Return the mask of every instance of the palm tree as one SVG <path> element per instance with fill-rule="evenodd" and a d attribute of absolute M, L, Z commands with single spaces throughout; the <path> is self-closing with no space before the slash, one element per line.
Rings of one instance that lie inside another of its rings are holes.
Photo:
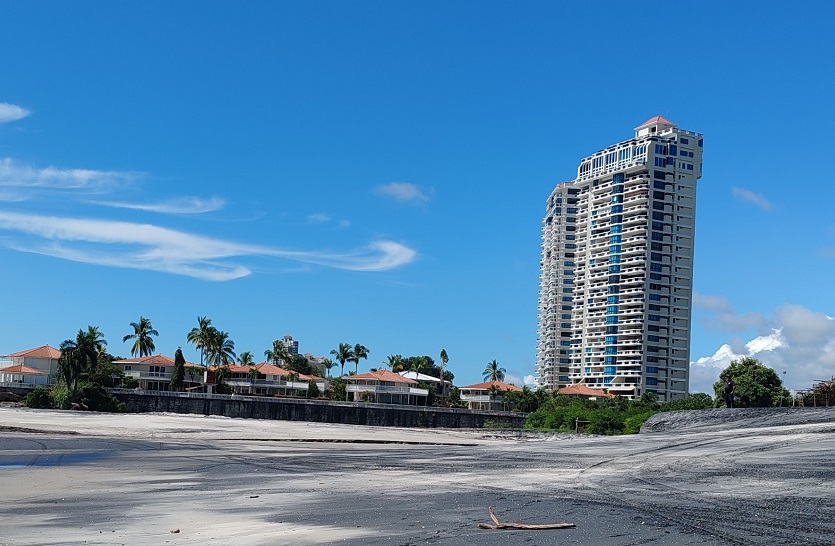
<path fill-rule="evenodd" d="M 208 342 L 208 344 L 205 348 L 207 366 L 220 366 L 225 367 L 235 361 L 236 355 L 234 351 L 234 341 L 230 339 L 227 332 L 212 329 L 212 335 Z"/>
<path fill-rule="evenodd" d="M 340 343 L 338 349 L 333 350 L 329 353 L 334 355 L 337 361 L 339 361 L 341 366 L 341 375 L 340 377 L 344 376 L 344 366 L 346 361 L 353 361 L 353 351 L 351 346 L 347 343 Z"/>
<path fill-rule="evenodd" d="M 356 344 L 352 352 L 352 357 L 350 361 L 355 363 L 355 373 L 358 373 L 358 364 L 361 359 L 367 359 L 369 351 L 367 348 L 360 344 Z"/>
<path fill-rule="evenodd" d="M 211 325 L 212 320 L 205 317 L 198 316 L 198 326 L 192 329 L 187 336 L 187 342 L 191 344 L 195 345 L 195 349 L 201 350 L 201 365 L 208 365 L 204 363 L 207 347 L 214 334 L 212 332 L 217 330 Z"/>
<path fill-rule="evenodd" d="M 79 330 L 77 334 L 76 343 L 77 348 L 81 353 L 82 357 L 85 361 L 84 367 L 87 369 L 90 375 L 95 374 L 96 369 L 100 355 L 104 353 L 107 343 L 102 333 L 97 326 L 88 325 L 87 331 Z"/>
<path fill-rule="evenodd" d="M 64 381 L 74 397 L 77 387 L 78 379 L 83 371 L 83 367 L 85 360 L 78 348 L 76 342 L 68 339 L 62 342 L 59 347 L 61 354 L 58 364 L 58 371 L 60 379 Z"/>
<path fill-rule="evenodd" d="M 411 371 L 416 374 L 415 379 L 418 380 L 418 374 L 421 374 L 426 368 L 428 363 L 426 356 L 417 356 L 412 358 Z"/>
<path fill-rule="evenodd" d="M 136 339 L 131 350 L 131 355 L 135 357 L 138 355 L 141 357 L 152 355 L 155 350 L 154 342 L 151 336 L 159 336 L 158 331 L 154 329 L 150 320 L 141 316 L 139 322 L 131 322 L 130 325 L 134 330 L 133 334 L 126 335 L 122 338 L 124 343 L 130 339 Z"/>
<path fill-rule="evenodd" d="M 388 355 L 387 360 L 382 363 L 396 373 L 402 371 L 403 371 L 403 356 L 399 355 Z"/>
<path fill-rule="evenodd" d="M 440 375 L 441 389 L 443 392 L 444 380 L 444 367 L 448 361 L 448 356 L 446 351 L 443 348 L 440 353 L 440 359 L 441 363 L 440 370 Z"/>
<path fill-rule="evenodd" d="M 270 361 L 273 365 L 278 366 L 283 363 L 287 359 L 289 358 L 290 354 L 282 340 L 274 340 L 271 349 L 266 350 L 264 354 L 268 361 Z"/>
<path fill-rule="evenodd" d="M 254 358 L 251 352 L 247 351 L 243 351 L 238 357 L 238 361 L 239 365 L 244 366 L 251 366 L 254 362 Z"/>
<path fill-rule="evenodd" d="M 499 367 L 499 363 L 495 359 L 488 363 L 483 373 L 483 377 L 485 381 L 504 381 L 506 370 L 503 368 Z"/>
<path fill-rule="evenodd" d="M 324 358 L 322 362 L 323 366 L 327 372 L 327 377 L 330 377 L 330 371 L 335 365 L 335 364 L 331 359 L 327 358 Z"/>
<path fill-rule="evenodd" d="M 251 366 L 249 370 L 248 375 L 250 379 L 250 394 L 254 393 L 253 392 L 253 386 L 257 380 L 259 375 L 259 371 L 257 367 Z M 246 352 L 242 354 L 250 354 Z M 251 354 L 249 359 L 251 360 Z"/>

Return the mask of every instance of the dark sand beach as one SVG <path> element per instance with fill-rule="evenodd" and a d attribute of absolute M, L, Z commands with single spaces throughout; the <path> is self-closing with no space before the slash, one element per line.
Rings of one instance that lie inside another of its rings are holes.
<path fill-rule="evenodd" d="M 294 544 L 396 545 L 441 544 L 528 545 L 565 544 L 604 545 L 833 544 L 835 533 L 835 411 L 707 411 L 701 417 L 668 415 L 656 425 L 656 432 L 620 437 L 398 429 L 178 415 L 116 415 L 0 408 L 0 545 L 113 544 L 214 544 L 259 545 Z M 535 523 L 574 522 L 576 528 L 553 530 L 482 530 L 477 524 L 489 522 L 487 507 L 492 506 L 502 520 Z"/>

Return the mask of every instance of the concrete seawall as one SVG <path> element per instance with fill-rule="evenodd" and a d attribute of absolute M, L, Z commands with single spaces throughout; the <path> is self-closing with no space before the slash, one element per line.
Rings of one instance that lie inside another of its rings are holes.
<path fill-rule="evenodd" d="M 245 418 L 379 426 L 434 428 L 522 428 L 526 414 L 506 412 L 490 412 L 428 407 L 400 406 L 396 405 L 238 396 L 156 392 L 150 393 L 114 389 L 112 393 L 127 405 L 127 411 L 134 413 L 163 412 L 189 414 L 216 415 L 237 418 Z"/>

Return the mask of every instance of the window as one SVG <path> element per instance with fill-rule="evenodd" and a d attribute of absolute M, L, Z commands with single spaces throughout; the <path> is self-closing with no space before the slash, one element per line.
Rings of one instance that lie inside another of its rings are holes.
<path fill-rule="evenodd" d="M 669 155 L 675 156 L 676 154 L 677 156 L 677 145 L 671 144 L 669 146 Z"/>
<path fill-rule="evenodd" d="M 654 160 L 654 165 L 657 167 L 664 167 L 666 164 L 666 158 L 662 157 L 656 156 Z"/>
<path fill-rule="evenodd" d="M 667 172 L 655 170 L 653 172 L 653 178 L 661 180 L 665 180 Z"/>
<path fill-rule="evenodd" d="M 680 138 L 680 143 L 683 144 L 689 144 L 689 139 L 687 138 Z"/>
<path fill-rule="evenodd" d="M 613 207 L 612 205 L 610 212 L 611 214 L 622 213 L 623 211 L 623 205 L 614 205 Z"/>
<path fill-rule="evenodd" d="M 612 225 L 614 226 L 610 226 L 610 234 L 622 233 L 622 226 L 620 225 Z"/>
<path fill-rule="evenodd" d="M 618 332 L 618 327 L 616 326 L 607 326 L 606 329 L 606 334 L 617 334 Z"/>
<path fill-rule="evenodd" d="M 653 378 L 647 377 L 646 380 L 646 384 L 649 385 L 657 385 L 658 381 L 657 378 Z"/>
<path fill-rule="evenodd" d="M 662 259 L 662 255 L 659 253 L 655 252 L 651 252 L 651 260 L 656 261 L 661 261 Z"/>
<path fill-rule="evenodd" d="M 573 298 L 569 297 L 562 297 L 562 301 L 565 302 L 572 302 L 573 300 Z"/>
<path fill-rule="evenodd" d="M 561 308 L 562 311 L 570 311 L 572 310 L 572 306 L 570 305 L 562 305 Z"/>
<path fill-rule="evenodd" d="M 608 315 L 618 314 L 618 306 L 616 305 L 608 305 L 606 311 Z"/>
<path fill-rule="evenodd" d="M 613 295 L 607 297 L 607 304 L 615 304 L 619 303 L 619 296 L 615 295 Z"/>
<path fill-rule="evenodd" d="M 658 231 L 653 231 L 651 234 L 651 239 L 654 241 L 663 241 L 663 233 Z"/>
<path fill-rule="evenodd" d="M 648 307 L 650 311 L 661 311 L 661 306 L 657 304 L 650 304 Z"/>
<path fill-rule="evenodd" d="M 662 181 L 654 181 L 653 183 L 653 187 L 657 189 L 665 189 L 666 185 L 666 183 Z"/>
<path fill-rule="evenodd" d="M 613 345 L 617 344 L 617 336 L 615 335 L 610 335 L 605 337 L 605 344 L 609 345 Z"/>
<path fill-rule="evenodd" d="M 655 271 L 659 272 L 662 271 L 662 264 L 658 263 L 651 263 L 651 271 Z"/>
<path fill-rule="evenodd" d="M 610 244 L 617 244 L 622 242 L 622 236 L 620 235 L 613 235 L 615 236 L 610 236 L 610 241 L 609 239 Z"/>
<path fill-rule="evenodd" d="M 564 287 L 566 288 L 563 288 L 562 292 L 565 293 L 571 294 L 573 292 L 572 288 L 568 287 Z"/>
<path fill-rule="evenodd" d="M 647 341 L 654 342 L 658 342 L 660 338 L 656 335 L 648 335 L 647 337 Z"/>
<path fill-rule="evenodd" d="M 616 194 L 611 197 L 611 204 L 619 204 L 623 202 L 623 195 L 621 194 Z"/>
<path fill-rule="evenodd" d="M 622 223 L 623 219 L 622 215 L 621 214 L 611 215 L 611 222 L 614 223 Z M 611 234 L 611 230 L 610 228 L 610 232 Z"/>
<path fill-rule="evenodd" d="M 653 280 L 659 280 L 659 282 L 662 278 L 662 275 L 659 273 L 650 273 L 650 279 Z"/>
<path fill-rule="evenodd" d="M 658 371 L 658 367 L 652 366 L 647 366 L 646 371 L 648 373 L 657 373 Z"/>
<path fill-rule="evenodd" d="M 573 279 L 569 278 L 565 279 L 563 279 L 563 284 L 573 284 Z"/>
<path fill-rule="evenodd" d="M 621 245 L 619 244 L 613 244 L 615 245 L 610 245 L 609 250 L 609 252 L 613 254 L 616 253 L 620 253 L 621 251 Z"/>
<path fill-rule="evenodd" d="M 650 293 L 649 296 L 649 300 L 658 301 L 662 300 L 661 299 L 661 295 L 659 294 Z"/>
<path fill-rule="evenodd" d="M 561 314 L 561 320 L 570 320 L 571 318 L 571 314 Z"/>
<path fill-rule="evenodd" d="M 648 316 L 648 320 L 651 321 L 657 322 L 660 321 L 660 317 L 659 315 L 651 314 L 649 315 Z"/>
<path fill-rule="evenodd" d="M 618 319 L 617 315 L 613 315 L 611 316 L 607 316 L 606 319 L 606 324 L 617 324 L 618 320 Z"/>
<path fill-rule="evenodd" d="M 612 285 L 614 286 L 609 286 L 607 289 L 607 294 L 618 294 L 619 292 L 619 286 L 617 285 Z"/>
<path fill-rule="evenodd" d="M 604 359 L 604 364 L 609 365 L 611 365 L 616 364 L 617 360 L 617 356 L 606 356 Z"/>
<path fill-rule="evenodd" d="M 619 264 L 621 259 L 620 255 L 614 254 L 616 255 L 610 255 L 609 258 L 609 264 Z"/>

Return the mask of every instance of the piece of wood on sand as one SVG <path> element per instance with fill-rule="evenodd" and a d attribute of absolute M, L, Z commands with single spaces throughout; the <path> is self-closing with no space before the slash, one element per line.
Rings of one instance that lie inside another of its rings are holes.
<path fill-rule="evenodd" d="M 501 522 L 496 515 L 492 507 L 488 507 L 488 512 L 493 524 L 485 523 L 479 523 L 478 527 L 482 529 L 507 529 L 530 530 L 539 530 L 558 529 L 573 528 L 577 526 L 573 523 L 567 522 L 547 524 L 532 524 L 517 522 Z"/>

